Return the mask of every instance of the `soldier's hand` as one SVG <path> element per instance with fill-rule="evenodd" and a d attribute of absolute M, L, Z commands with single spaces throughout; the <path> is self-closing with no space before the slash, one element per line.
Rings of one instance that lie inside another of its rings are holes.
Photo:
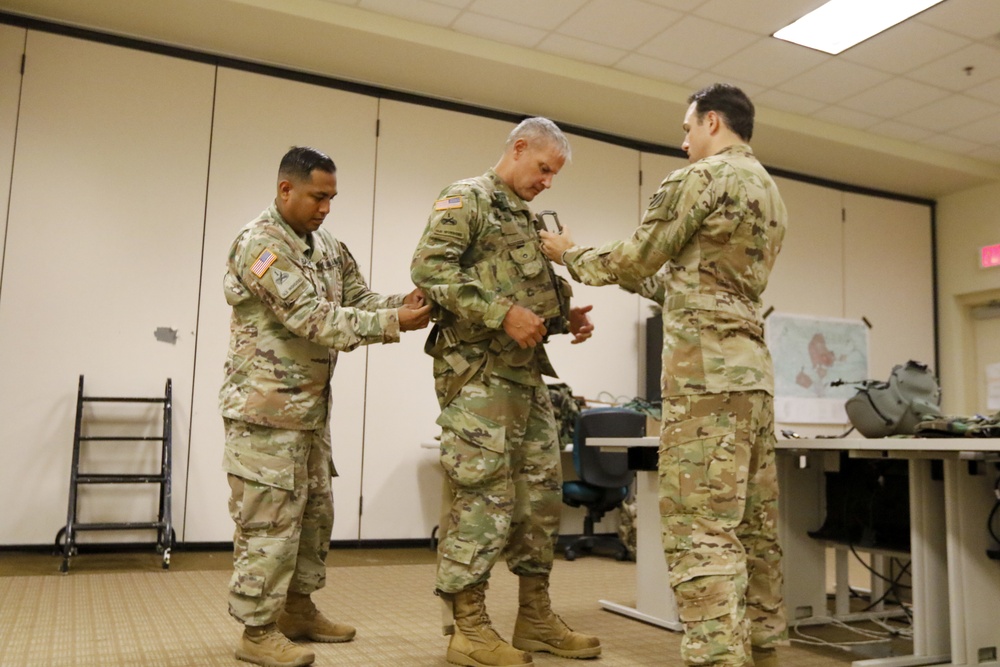
<path fill-rule="evenodd" d="M 593 307 L 591 304 L 586 306 L 570 308 L 569 320 L 570 332 L 574 337 L 570 344 L 576 344 L 584 342 L 593 335 L 594 326 L 587 314 Z"/>
<path fill-rule="evenodd" d="M 541 342 L 546 332 L 543 319 L 531 311 L 515 304 L 508 311 L 503 321 L 503 330 L 522 348 L 534 347 Z"/>
<path fill-rule="evenodd" d="M 562 226 L 562 232 L 558 234 L 543 230 L 539 232 L 540 237 L 542 240 L 542 249 L 545 255 L 552 261 L 559 264 L 563 264 L 562 257 L 563 253 L 575 245 L 570 233 L 569 227 L 564 223 Z"/>
<path fill-rule="evenodd" d="M 426 302 L 426 296 L 423 290 L 418 287 L 405 296 L 403 303 L 416 308 L 423 306 Z"/>
<path fill-rule="evenodd" d="M 397 311 L 400 329 L 402 331 L 410 331 L 424 328 L 428 325 L 430 318 L 431 304 L 427 304 L 419 307 L 415 307 L 405 303 Z"/>

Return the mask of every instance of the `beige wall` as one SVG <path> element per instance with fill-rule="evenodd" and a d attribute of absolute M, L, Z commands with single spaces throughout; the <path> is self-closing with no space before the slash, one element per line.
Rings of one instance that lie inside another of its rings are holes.
<path fill-rule="evenodd" d="M 944 411 L 953 414 L 972 414 L 976 412 L 976 381 L 977 371 L 971 351 L 974 347 L 972 318 L 969 311 L 973 306 L 1000 299 L 1000 268 L 982 269 L 979 264 L 979 254 L 982 246 L 1000 243 L 1000 183 L 971 190 L 942 198 L 937 206 L 937 230 L 940 356 Z"/>
<path fill-rule="evenodd" d="M 87 374 L 89 393 L 156 395 L 170 376 L 175 388 L 174 518 L 179 539 L 193 543 L 230 540 L 216 395 L 229 330 L 220 285 L 226 250 L 237 229 L 271 201 L 277 160 L 292 143 L 327 149 L 338 163 L 340 191 L 327 225 L 348 244 L 379 292 L 405 291 L 410 253 L 438 191 L 454 179 L 479 174 L 495 163 L 510 123 L 28 30 L 27 63 L 19 114 L 0 113 L 0 149 L 13 154 L 12 189 L 0 207 L 10 206 L 0 303 L 0 438 L 6 457 L 0 472 L 0 505 L 32 509 L 0 515 L 0 544 L 48 544 L 65 520 L 77 374 Z M 398 539 L 427 537 L 437 518 L 438 493 L 433 452 L 419 448 L 436 434 L 429 370 L 420 333 L 406 335 L 402 344 L 344 354 L 334 381 L 337 520 L 334 538 Z M 933 336 L 929 328 L 929 244 L 925 208 L 781 178 L 792 218 L 787 244 L 767 295 L 768 304 L 786 312 L 847 317 L 873 313 L 864 291 L 879 283 L 884 268 L 865 254 L 864 238 L 879 238 L 919 295 L 897 316 L 876 322 L 880 350 L 897 344 L 921 354 Z M 582 137 L 571 137 L 575 157 L 535 207 L 557 209 L 581 242 L 594 244 L 628 235 L 658 180 L 684 161 Z M 582 347 L 553 342 L 552 356 L 563 377 L 580 395 L 628 397 L 641 393 L 640 330 L 649 309 L 639 299 L 614 288 L 578 288 L 578 301 L 594 304 L 597 336 Z M 90 520 L 137 520 L 152 507 L 144 492 L 119 489 L 87 506 Z M 0 87 L 6 100 L 21 83 L 19 49 L 3 49 Z M 178 330 L 176 345 L 158 342 L 152 332 L 161 325 Z M 2 27 L 5 45 L 24 42 L 25 31 Z M 563 530 L 579 532 L 579 514 L 567 513 Z M 149 465 L 148 456 L 126 455 L 126 465 Z M 894 243 L 900 228 L 914 230 L 907 244 Z M 110 467 L 123 462 L 111 453 L 95 463 Z"/>

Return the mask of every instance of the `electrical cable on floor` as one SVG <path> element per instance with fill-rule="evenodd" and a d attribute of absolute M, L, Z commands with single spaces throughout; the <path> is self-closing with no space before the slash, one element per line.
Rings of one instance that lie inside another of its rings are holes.
<path fill-rule="evenodd" d="M 852 641 L 843 641 L 833 642 L 811 635 L 805 634 L 799 627 L 799 623 L 795 622 L 792 626 L 792 632 L 799 637 L 790 637 L 790 641 L 806 645 L 823 646 L 840 649 L 849 652 L 856 646 L 880 644 L 891 641 L 895 632 L 877 631 L 854 627 L 833 617 L 814 617 L 811 621 L 820 620 L 826 624 L 838 627 L 868 639 Z"/>

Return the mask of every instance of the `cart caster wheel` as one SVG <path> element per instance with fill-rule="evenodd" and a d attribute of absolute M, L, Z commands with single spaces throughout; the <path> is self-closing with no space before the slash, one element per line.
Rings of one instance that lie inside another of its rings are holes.
<path fill-rule="evenodd" d="M 564 554 L 567 561 L 574 561 L 577 555 L 575 551 L 570 549 L 566 549 Z"/>

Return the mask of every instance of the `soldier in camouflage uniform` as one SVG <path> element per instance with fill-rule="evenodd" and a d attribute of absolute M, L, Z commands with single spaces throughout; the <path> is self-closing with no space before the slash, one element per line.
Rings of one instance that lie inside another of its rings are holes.
<path fill-rule="evenodd" d="M 687 665 L 776 665 L 775 645 L 785 642 L 786 628 L 781 590 L 781 552 L 776 533 L 778 492 L 774 462 L 773 367 L 764 339 L 760 299 L 786 231 L 787 213 L 775 183 L 747 146 L 753 130 L 753 105 L 741 90 L 718 83 L 692 95 L 684 123 L 686 151 L 692 164 L 668 175 L 651 200 L 640 226 L 629 240 L 593 249 L 573 246 L 571 238 L 543 232 L 543 248 L 549 257 L 564 262 L 575 280 L 594 285 L 616 283 L 647 295 L 659 283 L 663 314 L 663 422 L 659 457 L 660 501 L 664 548 L 681 620 L 686 628 L 681 653 Z"/>
<path fill-rule="evenodd" d="M 398 342 L 400 331 L 426 327 L 430 309 L 417 289 L 407 295 L 382 296 L 369 290 L 348 248 L 320 228 L 337 193 L 335 165 L 329 157 L 310 148 L 292 148 L 280 162 L 276 202 L 240 231 L 230 250 L 223 291 L 232 308 L 230 345 L 220 399 L 226 434 L 224 464 L 231 489 L 230 512 L 235 523 L 234 572 L 230 582 L 229 611 L 246 626 L 235 656 L 242 661 L 279 667 L 311 664 L 314 653 L 288 640 L 303 638 L 325 642 L 349 641 L 356 635 L 353 627 L 328 621 L 315 607 L 309 595 L 325 585 L 325 564 L 333 523 L 331 478 L 334 474 L 329 426 L 330 382 L 338 354 L 366 344 Z"/>
<path fill-rule="evenodd" d="M 555 376 L 542 344 L 549 334 L 570 332 L 578 343 L 590 337 L 589 306 L 569 309 L 569 283 L 556 276 L 540 248 L 536 225 L 527 203 L 549 186 L 570 155 L 569 143 L 553 122 L 532 117 L 513 129 L 498 164 L 482 176 L 454 183 L 441 192 L 414 255 L 411 270 L 413 280 L 439 309 L 440 316 L 425 349 L 432 356 L 436 391 L 442 411 L 437 421 L 442 429 L 440 458 L 452 491 L 450 513 L 440 540 L 436 592 L 452 605 L 455 622 L 446 657 L 452 664 L 469 665 L 533 665 L 529 651 L 545 651 L 573 659 L 599 655 L 599 639 L 572 631 L 551 609 L 548 586 L 561 508 L 560 446 L 550 398 L 542 375 Z M 485 609 L 485 590 L 492 566 L 502 556 L 520 581 L 519 610 L 511 646 L 493 630 Z"/>

